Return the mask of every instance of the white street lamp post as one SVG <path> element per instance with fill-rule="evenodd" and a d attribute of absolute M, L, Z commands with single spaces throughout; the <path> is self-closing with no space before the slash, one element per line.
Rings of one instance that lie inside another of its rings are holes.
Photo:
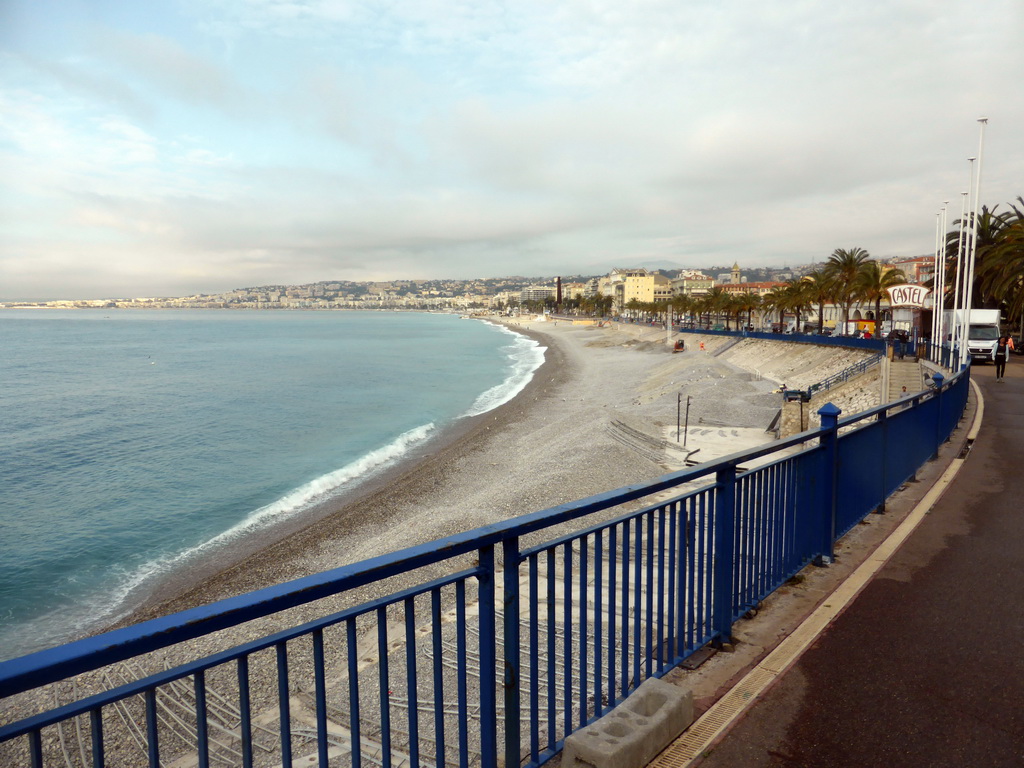
<path fill-rule="evenodd" d="M 953 299 L 952 304 L 953 308 L 951 326 L 951 350 L 958 348 L 960 332 L 959 316 L 958 312 L 961 308 L 962 297 L 961 284 L 961 276 L 966 214 L 968 207 L 968 198 L 969 192 L 962 193 L 962 201 L 959 232 L 958 236 L 957 265 L 955 279 L 953 286 Z M 973 163 L 973 157 L 970 162 Z"/>
<path fill-rule="evenodd" d="M 945 334 L 945 330 L 943 318 L 945 285 L 946 277 L 946 236 L 948 216 L 948 201 L 944 201 L 942 212 L 939 245 L 939 255 L 938 268 L 936 276 L 936 291 L 934 300 L 936 318 L 937 333 L 936 337 L 937 345 L 936 349 L 941 353 L 941 349 Z"/>
<path fill-rule="evenodd" d="M 982 172 L 984 133 L 988 121 L 988 117 L 982 117 L 977 120 L 980 124 L 979 146 L 976 181 L 974 188 L 971 247 L 968 259 L 966 282 L 966 294 L 963 317 L 961 324 L 963 344 L 962 359 L 962 366 L 967 363 L 968 347 L 969 317 L 973 295 L 973 284 L 975 271 L 978 234 L 978 219 L 981 194 L 980 193 Z"/>

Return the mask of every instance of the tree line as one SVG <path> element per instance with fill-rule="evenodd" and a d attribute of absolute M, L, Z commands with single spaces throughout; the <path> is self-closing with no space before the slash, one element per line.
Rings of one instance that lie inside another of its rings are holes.
<path fill-rule="evenodd" d="M 755 311 L 769 318 L 777 315 L 781 325 L 786 314 L 794 314 L 798 329 L 804 314 L 816 308 L 818 320 L 817 331 L 822 333 L 824 304 L 832 304 L 842 307 L 844 323 L 848 319 L 851 307 L 858 302 L 874 303 L 876 318 L 880 316 L 880 306 L 888 288 L 906 281 L 904 273 L 897 269 L 887 269 L 871 258 L 866 249 L 858 248 L 836 249 L 823 266 L 800 279 L 793 279 L 773 288 L 763 295 L 746 291 L 735 293 L 716 285 L 703 295 L 682 295 L 656 302 L 642 302 L 632 298 L 622 309 L 630 318 L 666 321 L 669 311 L 676 318 L 689 318 L 696 328 L 721 324 L 730 331 L 733 323 L 750 325 Z M 612 310 L 613 300 L 611 296 L 576 297 L 563 303 L 562 309 L 583 314 L 606 315 Z"/>

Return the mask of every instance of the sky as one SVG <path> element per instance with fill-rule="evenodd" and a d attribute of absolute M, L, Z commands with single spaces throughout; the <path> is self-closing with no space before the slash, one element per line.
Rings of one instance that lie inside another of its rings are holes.
<path fill-rule="evenodd" d="M 878 258 L 934 252 L 938 212 L 949 201 L 948 223 L 958 218 L 985 116 L 981 202 L 1004 209 L 1024 192 L 1024 4 L 1017 0 L 862 0 L 846 3 L 805 0 L 513 0 L 384 0 L 373 2 L 338 0 L 0 0 L 0 298 L 90 298 L 193 295 L 261 285 L 311 282 L 600 274 L 614 267 L 790 266 L 825 260 L 835 248 L 863 247 Z"/>

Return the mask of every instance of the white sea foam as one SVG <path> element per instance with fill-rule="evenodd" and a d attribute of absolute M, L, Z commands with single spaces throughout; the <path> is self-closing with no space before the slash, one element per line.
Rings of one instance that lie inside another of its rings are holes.
<path fill-rule="evenodd" d="M 399 461 L 415 447 L 429 438 L 436 427 L 432 422 L 404 433 L 390 443 L 369 453 L 341 468 L 310 481 L 279 499 L 252 512 L 244 520 L 205 542 L 174 555 L 157 558 L 130 572 L 122 571 L 116 578 L 116 586 L 90 599 L 79 600 L 76 608 L 64 608 L 36 618 L 15 629 L 4 639 L 14 647 L 30 647 L 41 631 L 47 637 L 69 637 L 84 633 L 98 625 L 118 620 L 131 608 L 124 603 L 134 591 L 156 577 L 164 576 L 192 559 L 274 523 L 287 519 L 330 497 L 345 486 L 364 480 Z"/>
<path fill-rule="evenodd" d="M 506 353 L 512 364 L 508 377 L 501 383 L 483 392 L 463 416 L 476 416 L 490 411 L 511 400 L 523 390 L 543 362 L 547 348 L 541 345 L 535 340 L 510 330 L 503 326 L 496 326 L 514 338 L 506 349 Z"/>
<path fill-rule="evenodd" d="M 286 519 L 330 497 L 345 486 L 357 481 L 364 480 L 377 472 L 397 462 L 430 436 L 434 429 L 434 423 L 429 423 L 405 432 L 390 443 L 365 455 L 344 467 L 317 478 L 292 491 L 280 499 L 251 513 L 242 521 L 202 544 L 180 554 L 168 562 L 170 566 L 241 537 L 272 523 Z"/>

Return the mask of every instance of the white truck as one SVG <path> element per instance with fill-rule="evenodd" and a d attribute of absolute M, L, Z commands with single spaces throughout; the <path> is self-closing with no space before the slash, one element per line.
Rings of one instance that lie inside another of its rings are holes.
<path fill-rule="evenodd" d="M 979 362 L 994 361 L 996 345 L 1000 335 L 1000 311 L 996 309 L 970 309 L 968 317 L 969 327 L 967 340 L 968 348 L 972 363 Z M 948 341 L 952 337 L 954 325 L 960 324 L 963 314 L 963 310 L 945 310 L 943 314 L 943 330 L 944 336 Z"/>

